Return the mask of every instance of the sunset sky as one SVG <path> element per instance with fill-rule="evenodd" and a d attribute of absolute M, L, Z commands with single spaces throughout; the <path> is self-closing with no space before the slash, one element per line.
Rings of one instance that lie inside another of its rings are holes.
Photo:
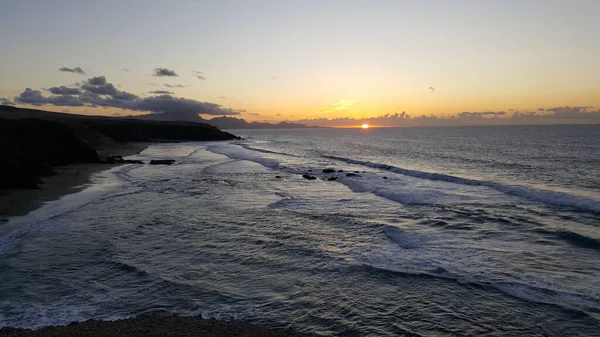
<path fill-rule="evenodd" d="M 600 0 L 488 0 L 422 0 L 306 0 L 132 1 L 2 0 L 0 7 L 1 52 L 0 71 L 0 96 L 5 104 L 90 114 L 121 115 L 168 111 L 182 107 L 196 109 L 206 118 L 223 115 L 263 121 L 308 121 L 328 125 L 358 125 L 365 121 L 383 125 L 401 123 L 404 117 L 432 116 L 442 118 L 512 119 L 525 115 L 533 119 L 551 115 L 556 120 L 600 121 Z M 347 120 L 329 121 L 337 118 L 351 118 Z"/>

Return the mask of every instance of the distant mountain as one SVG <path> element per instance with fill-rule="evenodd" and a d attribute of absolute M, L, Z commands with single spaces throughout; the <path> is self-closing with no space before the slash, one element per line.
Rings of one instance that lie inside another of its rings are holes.
<path fill-rule="evenodd" d="M 202 118 L 195 113 L 179 112 L 165 112 L 165 113 L 134 116 L 127 116 L 130 117 L 149 120 L 172 121 L 181 121 L 205 123 L 216 127 L 220 129 L 279 129 L 302 128 L 314 128 L 314 126 L 309 126 L 295 123 L 281 122 L 276 124 L 270 123 L 253 122 L 249 123 L 243 119 L 231 117 L 219 117 L 208 120 Z"/>
<path fill-rule="evenodd" d="M 133 116 L 127 116 L 127 118 L 135 118 L 147 120 L 172 121 L 181 121 L 203 123 L 207 123 L 207 120 L 200 117 L 197 113 L 191 112 L 164 112 L 166 113 L 152 114 Z"/>
<path fill-rule="evenodd" d="M 273 129 L 296 128 L 311 128 L 311 126 L 301 124 L 293 123 L 289 123 L 284 121 L 276 124 L 270 123 L 253 122 L 249 123 L 243 119 L 239 118 L 225 117 L 218 117 L 205 121 L 209 124 L 217 127 L 221 129 Z"/>

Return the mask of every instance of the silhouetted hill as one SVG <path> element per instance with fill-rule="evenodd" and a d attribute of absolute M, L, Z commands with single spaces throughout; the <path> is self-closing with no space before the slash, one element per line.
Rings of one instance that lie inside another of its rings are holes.
<path fill-rule="evenodd" d="M 285 122 L 281 122 L 276 124 L 270 123 L 253 122 L 249 123 L 243 119 L 231 117 L 218 117 L 208 120 L 202 118 L 195 113 L 179 112 L 167 112 L 169 113 L 152 114 L 136 116 L 131 116 L 131 117 L 140 119 L 149 120 L 172 121 L 186 121 L 191 122 L 204 123 L 223 129 L 275 129 L 298 128 L 314 128 L 314 126 L 309 126 L 301 124 Z"/>
<path fill-rule="evenodd" d="M 52 166 L 79 163 L 99 162 L 96 148 L 108 148 L 116 142 L 159 142 L 228 140 L 239 138 L 210 125 L 193 122 L 162 121 L 107 117 L 88 116 L 51 112 L 33 109 L 25 109 L 8 106 L 0 106 L 0 188 L 34 188 L 38 177 L 52 173 Z"/>

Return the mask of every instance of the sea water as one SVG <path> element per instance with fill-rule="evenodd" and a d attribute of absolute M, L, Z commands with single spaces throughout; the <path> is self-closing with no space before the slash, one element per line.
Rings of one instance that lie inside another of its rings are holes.
<path fill-rule="evenodd" d="M 172 314 L 243 320 L 284 329 L 293 334 L 312 336 L 447 335 L 511 335 L 600 336 L 600 125 L 540 126 L 355 129 L 232 130 L 244 140 L 225 142 L 156 144 L 132 159 L 176 159 L 172 166 L 126 165 L 98 174 L 91 188 L 48 204 L 28 216 L 12 219 L 0 227 L 0 327 L 39 327 L 92 319 L 109 320 L 147 314 Z M 314 175 L 315 180 L 303 179 L 302 174 Z M 325 168 L 337 171 L 323 174 Z"/>

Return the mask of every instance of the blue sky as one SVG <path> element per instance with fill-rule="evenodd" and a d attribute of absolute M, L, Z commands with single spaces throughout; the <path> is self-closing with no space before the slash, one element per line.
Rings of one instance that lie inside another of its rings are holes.
<path fill-rule="evenodd" d="M 102 75 L 118 89 L 132 93 L 141 98 L 153 96 L 148 92 L 161 89 L 171 91 L 173 97 L 218 104 L 228 111 L 239 111 L 243 118 L 265 120 L 353 117 L 357 119 L 405 111 L 414 116 L 424 115 L 447 116 L 466 111 L 532 111 L 564 106 L 600 106 L 600 1 L 533 1 L 405 1 L 401 0 L 243 1 L 64 1 L 3 0 L 0 12 L 2 59 L 0 63 L 0 97 L 12 99 L 28 88 L 50 95 L 42 89 L 63 85 L 67 86 Z M 120 113 L 118 108 L 66 107 L 50 105 L 53 109 L 102 114 Z M 158 66 L 175 71 L 179 76 L 165 77 L 150 76 Z M 87 75 L 57 71 L 62 67 L 81 67 Z"/>

